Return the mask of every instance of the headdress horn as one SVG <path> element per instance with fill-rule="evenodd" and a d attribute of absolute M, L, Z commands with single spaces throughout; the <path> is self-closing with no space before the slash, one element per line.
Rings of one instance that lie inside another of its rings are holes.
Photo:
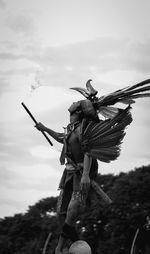
<path fill-rule="evenodd" d="M 93 96 L 97 96 L 95 95 L 99 92 L 97 91 L 93 88 L 93 87 L 90 82 L 93 80 L 89 79 L 86 84 L 86 87 L 89 92 L 90 95 Z"/>
<path fill-rule="evenodd" d="M 86 84 L 86 88 L 88 89 L 77 87 L 70 88 L 70 89 L 75 90 L 79 92 L 87 99 L 89 99 L 94 96 L 99 92 L 97 91 L 96 91 L 90 83 L 90 82 L 93 80 L 89 79 Z"/>

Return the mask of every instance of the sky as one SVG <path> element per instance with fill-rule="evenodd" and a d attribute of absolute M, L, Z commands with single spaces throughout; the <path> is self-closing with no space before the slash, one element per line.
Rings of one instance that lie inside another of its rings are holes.
<path fill-rule="evenodd" d="M 82 96 L 69 88 L 75 86 L 84 87 L 88 79 L 92 79 L 91 83 L 99 92 L 99 96 L 109 93 L 129 85 L 133 85 L 143 80 L 150 78 L 150 18 L 149 14 L 150 4 L 149 0 L 47 0 L 0 0 L 0 122 L 0 218 L 7 216 L 12 216 L 17 213 L 25 213 L 29 206 L 33 205 L 41 199 L 59 195 L 58 186 L 64 167 L 59 164 L 61 145 L 51 139 L 55 146 L 51 147 L 41 133 L 35 129 L 34 124 L 25 111 L 21 104 L 22 101 L 27 105 L 37 120 L 58 132 L 63 132 L 63 127 L 67 125 L 69 120 L 68 108 L 72 102 L 82 99 Z M 150 142 L 149 138 L 150 132 L 150 99 L 139 99 L 132 107 L 133 122 L 127 129 L 122 148 L 121 154 L 118 160 L 109 164 L 99 162 L 99 173 L 104 174 L 126 172 L 150 163 Z"/>

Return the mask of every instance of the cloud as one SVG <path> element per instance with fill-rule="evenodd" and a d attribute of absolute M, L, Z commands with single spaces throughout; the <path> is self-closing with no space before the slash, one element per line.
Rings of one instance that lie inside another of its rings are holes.
<path fill-rule="evenodd" d="M 39 63 L 43 66 L 47 66 L 51 67 L 50 71 L 52 75 L 55 70 L 61 73 L 66 71 L 68 76 L 76 71 L 81 71 L 85 72 L 89 71 L 89 73 L 93 66 L 99 72 L 106 72 L 118 69 L 134 71 L 137 70 L 143 72 L 147 72 L 150 65 L 150 61 L 148 57 L 150 49 L 150 45 L 148 41 L 143 42 L 143 44 L 137 42 L 133 42 L 128 39 L 121 39 L 110 37 L 102 37 L 97 39 L 64 46 L 60 47 L 51 47 L 35 51 L 26 52 L 26 56 L 35 61 Z M 69 69 L 67 68 L 69 65 Z"/>
<path fill-rule="evenodd" d="M 119 73 L 121 79 L 129 80 L 128 75 L 133 79 L 132 77 L 138 76 L 144 79 L 149 75 L 150 63 L 149 55 L 150 51 L 150 44 L 148 40 L 142 43 L 138 42 L 135 43 L 128 39 L 121 39 L 109 37 L 102 37 L 94 40 L 72 44 L 59 47 L 50 47 L 44 48 L 37 44 L 36 45 L 32 42 L 23 47 L 21 53 L 18 47 L 18 51 L 10 52 L 10 50 L 1 53 L 1 57 L 5 60 L 4 64 L 1 69 L 0 74 L 4 77 L 8 79 L 8 77 L 17 76 L 17 74 L 22 75 L 24 82 L 27 77 L 33 82 L 33 78 L 36 76 L 37 70 L 39 73 L 38 78 L 41 83 L 47 86 L 59 86 L 64 87 L 81 86 L 85 85 L 86 81 L 91 78 L 98 87 L 103 78 L 104 77 L 111 73 L 109 83 L 105 77 L 105 88 L 113 83 L 114 73 Z M 127 75 L 123 79 L 123 75 Z"/>
<path fill-rule="evenodd" d="M 58 167 L 54 168 L 44 162 L 45 163 L 34 163 L 34 165 L 22 165 L 19 161 L 18 163 L 14 162 L 8 163 L 4 163 L 7 165 L 5 166 L 1 166 L 0 175 L 0 183 L 1 189 L 2 187 L 4 191 L 7 190 L 7 191 L 14 190 L 27 190 L 25 191 L 34 190 L 39 191 L 39 189 L 44 191 L 48 191 L 52 192 L 56 191 L 58 186 L 61 175 L 61 171 L 55 169 Z M 4 198 L 3 192 L 0 192 L 0 196 Z"/>
<path fill-rule="evenodd" d="M 6 19 L 6 24 L 8 28 L 9 28 L 16 33 L 27 35 L 33 35 L 34 32 L 35 34 L 36 27 L 33 18 L 29 13 L 23 13 L 25 12 L 14 15 L 10 14 Z"/>
<path fill-rule="evenodd" d="M 6 7 L 5 1 L 1 0 L 0 1 L 0 7 L 1 9 L 5 8 L 5 5 Z"/>
<path fill-rule="evenodd" d="M 1 206 L 0 213 L 0 218 L 3 218 L 8 216 L 12 216 L 12 214 L 15 215 L 13 214 L 24 213 L 26 209 L 27 211 L 28 204 L 27 202 L 19 200 L 18 201 L 14 200 L 13 199 L 11 194 L 10 197 L 9 197 L 5 199 L 0 199 Z"/>
<path fill-rule="evenodd" d="M 18 49 L 19 44 L 18 41 L 9 40 L 11 39 L 9 38 L 7 39 L 3 39 L 5 40 L 1 39 L 0 42 L 0 44 L 1 52 L 5 52 L 6 50 L 6 53 L 10 52 L 10 53 L 15 50 L 19 50 Z"/>
<path fill-rule="evenodd" d="M 39 145 L 41 146 L 38 146 L 30 148 L 30 153 L 34 156 L 45 160 L 46 159 L 50 160 L 53 159 L 58 159 L 59 157 L 59 152 L 57 150 L 51 149 L 47 146 Z"/>
<path fill-rule="evenodd" d="M 40 144 L 42 137 L 36 133 L 32 125 L 31 126 L 23 122 L 16 124 L 17 123 L 13 124 L 12 121 L 10 126 L 10 123 L 5 124 L 1 123 L 0 146 L 0 152 L 1 166 L 3 162 L 5 166 L 8 162 L 14 163 L 17 162 L 18 164 L 31 165 L 35 164 L 35 160 L 36 161 L 30 153 L 29 150 L 30 147 Z"/>
<path fill-rule="evenodd" d="M 114 59 L 115 55 L 117 54 L 117 55 L 123 50 L 126 45 L 128 41 L 125 39 L 118 39 L 107 37 L 103 37 L 97 39 L 68 45 L 60 47 L 50 47 L 45 49 L 41 51 L 38 50 L 37 53 L 35 50 L 30 52 L 29 53 L 28 57 L 37 61 L 44 65 L 46 64 L 47 65 L 51 64 L 51 66 L 58 66 L 58 68 L 63 67 L 64 67 L 64 70 L 68 70 L 68 65 L 70 73 L 75 67 L 83 69 L 83 70 L 92 66 L 96 66 L 101 71 L 105 70 L 104 65 L 103 61 Z M 109 62 L 107 62 L 108 66 L 109 69 Z"/>
<path fill-rule="evenodd" d="M 13 182 L 16 178 L 17 174 L 8 169 L 4 166 L 1 165 L 0 170 L 0 181 L 1 185 L 2 185 L 6 186 L 8 183 L 12 181 Z"/>
<path fill-rule="evenodd" d="M 7 60 L 14 60 L 19 59 L 23 57 L 22 55 L 19 55 L 11 53 L 0 53 L 0 59 Z"/>
<path fill-rule="evenodd" d="M 1 83 L 0 88 L 0 95 L 3 93 L 8 91 L 9 84 L 8 86 L 8 84 L 6 75 L 4 74 L 7 74 L 0 71 L 0 85 Z"/>
<path fill-rule="evenodd" d="M 40 65 L 42 69 L 41 73 L 41 77 L 43 77 L 46 84 L 55 84 L 55 86 L 61 85 L 66 87 L 72 85 L 76 84 L 78 85 L 86 82 L 88 78 L 93 78 L 96 80 L 100 80 L 100 76 L 106 74 L 110 72 L 118 71 L 140 73 L 144 76 L 149 75 L 150 63 L 149 55 L 150 51 L 150 44 L 148 40 L 142 43 L 138 42 L 133 42 L 128 39 L 121 39 L 110 37 L 102 37 L 94 40 L 87 41 L 68 45 L 59 47 L 36 48 L 32 45 L 28 48 L 24 48 L 24 54 L 27 59 L 34 61 Z"/>

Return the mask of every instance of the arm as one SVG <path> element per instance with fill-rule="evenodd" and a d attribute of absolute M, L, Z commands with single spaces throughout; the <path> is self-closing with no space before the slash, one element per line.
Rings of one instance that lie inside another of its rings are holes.
<path fill-rule="evenodd" d="M 92 160 L 91 156 L 90 156 L 86 153 L 85 152 L 84 159 L 83 168 L 83 172 L 82 176 L 86 176 L 84 177 L 89 176 L 91 166 Z"/>
<path fill-rule="evenodd" d="M 41 123 L 37 123 L 35 126 L 37 129 L 41 131 L 41 130 L 45 132 L 46 132 L 57 141 L 60 143 L 63 143 L 64 137 L 64 133 L 60 133 L 56 132 L 51 129 L 48 128 Z"/>
<path fill-rule="evenodd" d="M 87 193 L 90 187 L 90 179 L 89 175 L 91 167 L 92 161 L 92 159 L 86 152 L 84 156 L 83 172 L 81 179 L 81 191 L 85 193 Z"/>

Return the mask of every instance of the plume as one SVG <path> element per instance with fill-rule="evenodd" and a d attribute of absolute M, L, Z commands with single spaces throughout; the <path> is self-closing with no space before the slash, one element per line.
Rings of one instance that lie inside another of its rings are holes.
<path fill-rule="evenodd" d="M 107 95 L 99 97 L 95 103 L 98 109 L 99 108 L 102 106 L 113 105 L 118 102 L 126 104 L 130 104 L 135 103 L 135 99 L 147 97 L 150 97 L 150 85 L 147 85 L 150 83 L 150 79 L 148 79 L 146 80 L 141 82 L 135 85 L 126 87 L 126 88 L 121 89 Z"/>

